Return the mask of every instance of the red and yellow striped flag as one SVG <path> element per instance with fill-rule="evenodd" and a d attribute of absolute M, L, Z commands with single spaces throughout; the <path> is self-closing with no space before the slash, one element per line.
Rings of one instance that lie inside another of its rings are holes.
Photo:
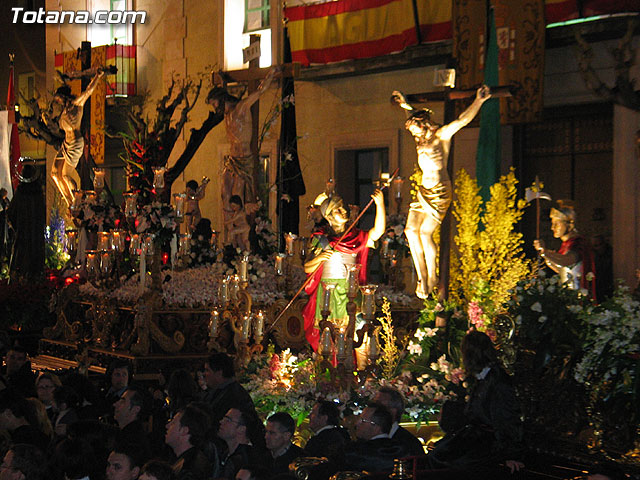
<path fill-rule="evenodd" d="M 286 8 L 285 13 L 288 23 L 292 52 L 292 60 L 306 66 L 313 63 L 322 64 L 352 59 L 375 57 L 403 50 L 407 47 L 418 43 L 418 39 L 412 0 L 339 0 L 331 2 Z M 435 41 L 451 38 L 451 2 L 436 0 L 423 0 L 418 3 L 418 17 L 422 41 Z"/>

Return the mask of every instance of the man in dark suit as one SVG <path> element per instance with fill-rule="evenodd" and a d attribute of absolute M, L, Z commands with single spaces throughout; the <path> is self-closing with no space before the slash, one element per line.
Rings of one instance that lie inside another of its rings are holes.
<path fill-rule="evenodd" d="M 179 479 L 204 480 L 213 477 L 214 467 L 200 448 L 205 439 L 206 434 L 209 427 L 209 418 L 202 410 L 190 404 L 180 410 L 176 414 L 167 424 L 165 439 L 166 444 L 173 450 L 177 460 L 173 463 L 173 469 Z"/>
<path fill-rule="evenodd" d="M 285 474 L 289 472 L 289 464 L 299 457 L 304 456 L 304 451 L 299 447 L 291 442 L 295 431 L 295 422 L 291 416 L 284 412 L 278 412 L 268 417 L 265 432 L 265 441 L 267 449 L 269 450 L 273 459 L 272 467 L 271 471 L 273 475 L 281 474 Z"/>
<path fill-rule="evenodd" d="M 151 457 L 151 446 L 149 438 L 143 426 L 143 421 L 147 416 L 150 410 L 151 399 L 148 393 L 142 388 L 135 386 L 129 386 L 124 392 L 119 400 L 114 403 L 114 418 L 119 427 L 119 431 L 116 435 L 116 444 L 123 444 L 137 445 L 143 459 L 143 463 Z"/>
<path fill-rule="evenodd" d="M 424 455 L 424 449 L 422 444 L 418 438 L 417 438 L 404 428 L 398 424 L 404 412 L 405 404 L 404 398 L 400 392 L 394 388 L 385 386 L 378 391 L 374 398 L 374 402 L 384 405 L 392 413 L 393 422 L 389 434 L 390 438 L 404 445 L 412 456 L 420 456 Z"/>
<path fill-rule="evenodd" d="M 235 378 L 233 359 L 224 353 L 214 353 L 206 360 L 204 368 L 204 378 L 207 386 L 207 390 L 204 399 L 210 406 L 213 412 L 213 422 L 216 427 L 220 421 L 231 408 L 249 412 L 255 413 L 255 408 L 252 400 L 249 394 L 239 382 Z"/>
<path fill-rule="evenodd" d="M 317 457 L 325 457 L 329 458 L 333 456 L 345 446 L 350 440 L 349 434 L 347 430 L 340 426 L 340 413 L 336 403 L 329 401 L 321 400 L 314 405 L 309 416 L 309 427 L 315 433 L 308 441 L 304 450 L 306 456 Z"/>
<path fill-rule="evenodd" d="M 397 442 L 389 437 L 389 433 L 392 423 L 392 416 L 388 409 L 380 404 L 372 403 L 363 410 L 356 424 L 356 435 L 358 440 L 345 446 L 344 455 L 338 462 L 339 467 L 351 470 L 364 470 L 370 472 L 384 472 L 393 470 L 394 459 L 406 457 L 409 453 L 403 444 Z"/>

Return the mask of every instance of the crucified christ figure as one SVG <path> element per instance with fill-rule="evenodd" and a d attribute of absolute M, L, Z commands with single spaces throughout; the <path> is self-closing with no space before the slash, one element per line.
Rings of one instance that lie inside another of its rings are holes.
<path fill-rule="evenodd" d="M 452 196 L 452 188 L 447 169 L 447 164 L 451 141 L 454 134 L 472 121 L 485 101 L 491 97 L 489 87 L 483 86 L 477 90 L 474 101 L 457 119 L 446 125 L 440 126 L 431 120 L 431 111 L 427 109 L 416 110 L 408 104 L 403 94 L 397 91 L 393 92 L 392 99 L 408 112 L 405 127 L 414 136 L 418 158 L 418 165 L 422 172 L 422 179 L 416 195 L 416 201 L 411 203 L 404 232 L 407 238 L 418 279 L 416 289 L 416 295 L 424 300 L 437 284 L 436 266 L 437 248 L 432 235 L 441 223 L 451 202 Z"/>
<path fill-rule="evenodd" d="M 67 205 L 71 205 L 74 198 L 73 192 L 76 188 L 77 184 L 73 177 L 77 165 L 84 152 L 84 139 L 80 130 L 83 114 L 83 107 L 104 75 L 104 70 L 100 68 L 87 87 L 78 97 L 74 97 L 69 86 L 65 85 L 57 89 L 51 106 L 53 118 L 57 117 L 60 129 L 64 131 L 65 137 L 63 143 L 54 160 L 51 172 L 52 178 Z"/>

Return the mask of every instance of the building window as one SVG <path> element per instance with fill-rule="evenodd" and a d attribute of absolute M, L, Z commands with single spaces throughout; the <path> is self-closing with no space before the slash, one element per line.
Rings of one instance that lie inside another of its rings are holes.
<path fill-rule="evenodd" d="M 270 9 L 269 0 L 245 0 L 245 12 L 244 33 L 254 32 L 265 29 L 270 28 Z"/>
<path fill-rule="evenodd" d="M 112 45 L 116 43 L 120 45 L 131 45 L 133 41 L 133 26 L 131 23 L 117 24 L 103 24 L 93 23 L 88 30 L 89 36 L 88 40 L 90 41 L 93 47 L 104 45 Z M 131 0 L 93 0 L 91 4 L 92 15 L 97 11 L 122 11 L 131 10 L 132 4 Z"/>

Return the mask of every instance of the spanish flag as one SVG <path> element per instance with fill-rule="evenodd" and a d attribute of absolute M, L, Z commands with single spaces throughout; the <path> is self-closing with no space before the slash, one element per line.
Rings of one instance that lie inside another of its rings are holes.
<path fill-rule="evenodd" d="M 374 57 L 400 51 L 419 42 L 419 37 L 422 42 L 440 41 L 451 38 L 451 2 L 439 0 L 422 0 L 416 3 L 416 10 L 412 0 L 338 0 L 325 3 L 299 6 L 285 8 L 285 16 L 288 21 L 293 61 L 298 62 L 305 66 L 312 64 L 323 64 L 345 60 Z"/>

